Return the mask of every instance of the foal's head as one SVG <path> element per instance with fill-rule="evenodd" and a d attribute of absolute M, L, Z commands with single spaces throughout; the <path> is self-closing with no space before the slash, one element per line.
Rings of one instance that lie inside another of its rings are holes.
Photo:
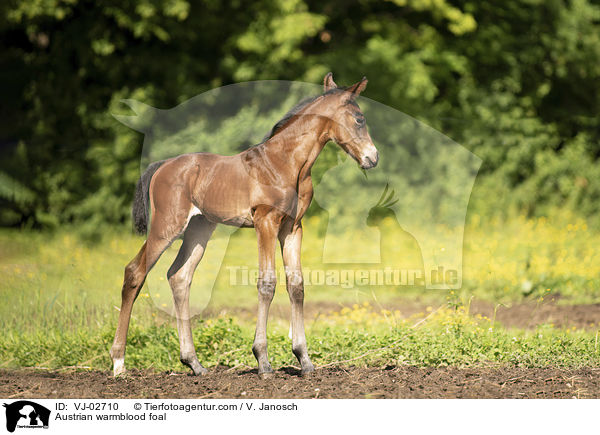
<path fill-rule="evenodd" d="M 332 110 L 328 111 L 330 122 L 329 132 L 332 140 L 338 144 L 343 150 L 356 160 L 363 169 L 370 169 L 377 165 L 379 158 L 378 152 L 367 130 L 365 118 L 355 100 L 358 95 L 366 88 L 367 82 L 366 76 L 357 83 L 346 88 L 339 88 L 333 80 L 332 73 L 328 73 L 324 79 L 324 88 L 326 100 L 330 105 Z"/>

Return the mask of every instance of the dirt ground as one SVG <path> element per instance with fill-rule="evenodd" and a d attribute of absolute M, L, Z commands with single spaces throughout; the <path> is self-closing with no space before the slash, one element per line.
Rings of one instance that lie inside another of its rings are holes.
<path fill-rule="evenodd" d="M 508 306 L 495 306 L 489 303 L 479 302 L 475 302 L 471 304 L 470 311 L 473 314 L 480 314 L 494 319 L 494 311 L 496 309 L 495 320 L 506 327 L 530 329 L 542 324 L 551 324 L 558 328 L 567 327 L 572 327 L 588 329 L 592 328 L 596 329 L 600 328 L 600 304 L 574 305 L 557 305 L 553 300 L 540 304 L 532 302 L 515 304 Z"/>
<path fill-rule="evenodd" d="M 32 369 L 0 370 L 0 398 L 10 399 L 23 398 L 600 398 L 600 368 L 564 369 L 551 368 L 535 369 L 509 367 L 445 368 L 387 367 L 378 368 L 336 367 L 319 368 L 310 377 L 300 377 L 297 369 L 289 367 L 277 370 L 271 379 L 261 380 L 254 369 L 230 369 L 223 367 L 211 369 L 208 375 L 196 378 L 184 372 L 172 373 L 132 370 L 124 377 L 114 379 L 110 372 L 62 370 L 49 371 Z M 470 314 L 478 314 L 493 319 L 507 327 L 532 328 L 540 324 L 552 324 L 556 327 L 600 328 L 600 305 L 558 305 L 554 300 L 541 304 L 528 302 L 506 306 L 497 306 L 487 303 L 474 301 L 470 306 Z M 389 304 L 383 308 L 400 310 L 405 318 L 417 318 L 428 313 L 423 303 L 403 303 Z M 310 304 L 306 306 L 306 319 L 316 319 L 321 315 L 343 308 L 338 304 Z M 286 307 L 274 307 L 273 315 L 287 318 L 289 314 Z M 252 316 L 255 312 L 248 310 L 234 314 Z"/>
<path fill-rule="evenodd" d="M 208 375 L 196 377 L 183 373 L 157 372 L 131 370 L 126 377 L 114 379 L 109 372 L 93 371 L 45 371 L 28 369 L 16 370 L 0 370 L 0 397 L 7 399 L 26 398 L 600 398 L 600 368 L 571 370 L 553 369 L 499 368 L 424 368 L 387 366 L 383 368 L 321 368 L 308 377 L 301 377 L 295 368 L 281 368 L 269 379 L 259 379 L 254 368 L 246 370 L 221 368 L 211 369 Z"/>

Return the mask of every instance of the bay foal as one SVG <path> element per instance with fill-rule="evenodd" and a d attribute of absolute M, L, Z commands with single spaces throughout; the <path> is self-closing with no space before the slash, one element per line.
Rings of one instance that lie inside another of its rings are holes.
<path fill-rule="evenodd" d="M 173 293 L 180 346 L 180 360 L 198 376 L 207 372 L 197 358 L 190 325 L 189 294 L 192 276 L 203 255 L 211 235 L 217 224 L 256 228 L 259 255 L 258 304 L 257 324 L 252 350 L 258 362 L 258 374 L 264 377 L 272 372 L 267 353 L 267 315 L 276 287 L 275 253 L 277 238 L 281 246 L 291 307 L 292 351 L 299 360 L 303 374 L 313 371 L 314 367 L 308 355 L 304 329 L 303 312 L 304 287 L 300 261 L 302 230 L 301 220 L 309 206 L 313 195 L 311 168 L 327 141 L 332 140 L 357 161 L 364 170 L 375 167 L 379 157 L 366 128 L 364 116 L 355 101 L 367 84 L 366 78 L 347 88 L 338 88 L 329 72 L 324 79 L 324 93 L 298 104 L 276 125 L 262 143 L 233 156 L 224 156 L 207 153 L 186 154 L 150 165 L 138 183 L 134 205 L 134 220 L 139 231 L 145 233 L 148 223 L 148 198 L 152 219 L 151 226 L 145 242 L 138 253 L 125 269 L 120 315 L 114 341 L 110 352 L 115 376 L 125 372 L 124 361 L 127 333 L 133 306 L 148 273 L 160 256 L 175 239 L 183 235 L 183 243 L 174 262 L 168 272 L 168 279 Z"/>

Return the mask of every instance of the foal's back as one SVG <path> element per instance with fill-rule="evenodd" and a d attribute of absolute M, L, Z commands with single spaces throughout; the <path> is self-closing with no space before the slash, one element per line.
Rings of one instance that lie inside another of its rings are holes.
<path fill-rule="evenodd" d="M 164 208 L 156 212 L 188 214 L 188 219 L 197 214 L 202 214 L 212 222 L 241 227 L 253 227 L 252 217 L 254 210 L 263 204 L 291 213 L 295 204 L 295 190 L 285 186 L 277 169 L 263 159 L 263 150 L 258 146 L 233 156 L 225 156 L 209 153 L 196 153 L 182 155 L 169 160 L 158 170 L 152 180 L 150 191 L 153 204 Z"/>

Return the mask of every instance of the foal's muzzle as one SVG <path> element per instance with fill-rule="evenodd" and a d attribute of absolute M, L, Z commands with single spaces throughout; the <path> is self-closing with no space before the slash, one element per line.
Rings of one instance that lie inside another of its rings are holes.
<path fill-rule="evenodd" d="M 360 165 L 362 169 L 370 169 L 376 166 L 379 160 L 379 154 L 373 145 L 373 150 L 367 154 L 365 154 L 361 160 L 361 164 Z"/>

